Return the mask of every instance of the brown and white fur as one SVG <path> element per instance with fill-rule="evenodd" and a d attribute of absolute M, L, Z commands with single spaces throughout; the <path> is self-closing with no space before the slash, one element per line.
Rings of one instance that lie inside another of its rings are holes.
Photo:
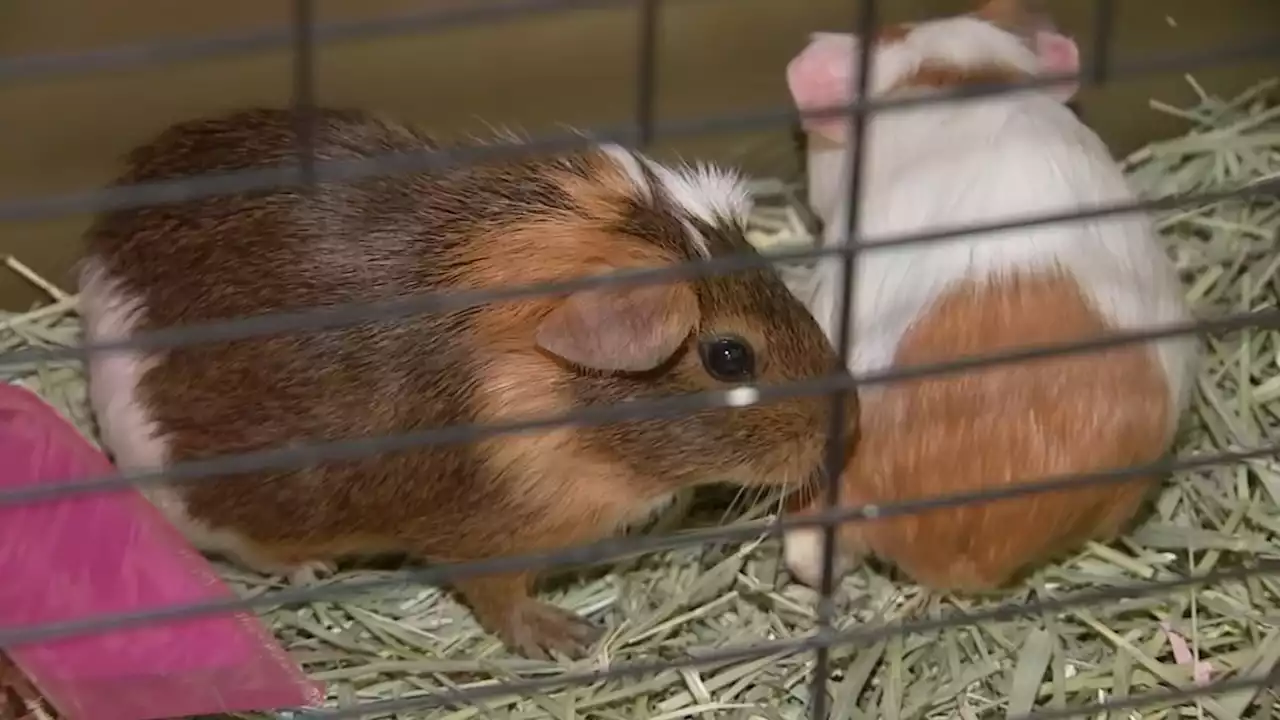
<path fill-rule="evenodd" d="M 889 110 L 870 120 L 864 156 L 868 160 L 859 234 L 869 246 L 856 265 L 850 369 L 857 375 L 1086 340 L 1105 334 L 1190 321 L 1183 289 L 1146 216 L 1131 214 L 957 237 L 921 245 L 875 248 L 877 240 L 933 230 L 998 223 L 1137 199 L 1104 144 L 1063 105 L 1077 87 L 1071 83 L 1010 95 Z M 1167 452 L 1191 392 L 1199 344 L 1187 338 L 998 366 L 862 388 L 861 440 L 843 474 L 843 504 L 880 506 L 1154 462 Z M 890 561 L 917 581 L 938 590 L 994 590 L 1046 559 L 1118 533 L 1133 518 L 1158 478 L 1142 477 L 1127 482 L 976 504 L 843 526 L 837 567 L 842 571 L 866 553 Z M 993 0 L 974 14 L 888 28 L 875 39 L 869 93 L 876 97 L 919 95 L 963 86 L 1019 82 L 1042 73 L 1073 74 L 1079 70 L 1077 45 L 1017 0 Z M 848 104 L 858 40 L 850 35 L 819 34 L 788 66 L 789 87 L 801 111 Z M 847 219 L 849 124 L 838 120 L 809 121 L 811 202 L 826 224 L 825 244 L 838 244 Z M 800 530 L 786 537 L 786 559 L 795 577 L 812 585 L 821 581 L 821 541 L 818 531 Z M 810 303 L 819 323 L 835 338 L 836 269 L 820 271 Z"/>
<path fill-rule="evenodd" d="M 105 444 L 120 467 L 135 470 L 280 446 L 558 416 L 576 408 L 719 389 L 742 401 L 729 409 L 587 427 L 559 427 L 286 470 L 262 471 L 146 490 L 153 502 L 203 550 L 227 554 L 262 572 L 308 574 L 346 556 L 400 552 L 436 561 L 463 561 L 562 548 L 602 538 L 645 518 L 680 490 L 715 481 L 786 487 L 807 483 L 820 466 L 827 411 L 822 397 L 755 404 L 758 386 L 815 378 L 837 369 L 838 360 L 818 325 L 772 271 L 764 270 L 660 285 L 598 289 L 400 318 L 317 333 L 296 333 L 147 353 L 103 353 L 90 362 L 90 394 Z M 652 268 L 751 250 L 743 235 L 749 197 L 735 175 L 709 166 L 669 168 L 621 147 L 605 145 L 577 153 L 490 161 L 433 174 L 411 173 L 297 190 L 246 193 L 106 214 L 91 228 L 80 281 L 88 341 L 115 341 L 157 328 L 433 292 L 508 288 L 604 273 Z M 273 165 L 294 158 L 294 125 L 287 111 L 250 110 L 176 124 L 131 154 L 121 184 Z M 584 619 L 532 599 L 533 571 L 460 580 L 457 585 L 483 625 L 523 654 L 582 653 L 597 632 Z M 358 112 L 325 110 L 319 114 L 315 145 L 321 159 L 358 159 L 436 147 L 418 131 Z M 710 375 L 699 349 L 708 339 L 736 337 L 754 349 L 756 373 L 728 382 Z"/>

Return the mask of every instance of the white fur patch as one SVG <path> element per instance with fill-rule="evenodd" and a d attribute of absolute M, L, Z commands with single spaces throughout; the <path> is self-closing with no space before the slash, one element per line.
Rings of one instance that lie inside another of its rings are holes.
<path fill-rule="evenodd" d="M 613 144 L 605 144 L 600 147 L 601 151 L 618 165 L 632 182 L 640 193 L 641 197 L 647 200 L 652 200 L 652 189 L 649 184 L 649 180 L 645 173 L 641 158 L 636 154 L 620 146 Z"/>
<path fill-rule="evenodd" d="M 805 527 L 789 531 L 783 534 L 783 555 L 785 564 L 795 580 L 810 587 L 817 588 L 821 586 L 823 571 L 823 553 L 824 535 L 822 529 Z M 833 578 L 838 579 L 848 572 L 848 562 L 837 549 L 833 566 Z"/>
<path fill-rule="evenodd" d="M 692 215 L 709 224 L 716 225 L 730 224 L 741 227 L 746 225 L 752 206 L 751 196 L 741 178 L 736 171 L 704 163 L 700 163 L 672 168 L 650 162 L 652 168 L 672 200 Z"/>
<path fill-rule="evenodd" d="M 143 376 L 155 363 L 155 358 L 136 351 L 116 351 L 108 353 L 97 353 L 88 359 L 89 396 L 104 444 L 109 448 L 122 468 L 153 470 L 164 466 L 167 460 L 167 449 L 156 428 L 135 396 L 137 386 Z M 117 342 L 129 339 L 143 310 L 140 300 L 128 296 L 98 261 L 89 258 L 80 266 L 80 283 L 79 312 L 84 322 L 84 338 L 87 343 Z"/>
<path fill-rule="evenodd" d="M 138 397 L 138 386 L 145 373 L 157 363 L 157 357 L 136 351 L 114 351 L 93 354 L 87 364 L 89 402 L 95 414 L 103 446 L 113 455 L 116 466 L 123 471 L 154 471 L 165 467 L 169 460 L 169 447 Z M 130 296 L 99 262 L 91 258 L 82 263 L 79 272 L 79 312 L 83 320 L 85 341 L 94 344 L 128 340 L 132 335 L 142 312 L 141 300 Z M 213 529 L 189 517 L 180 488 L 148 483 L 137 488 L 198 549 L 209 552 L 233 552 L 241 546 L 234 534 Z"/>
<path fill-rule="evenodd" d="M 869 130 L 859 232 L 866 243 L 950 228 L 1010 222 L 1133 200 L 1137 197 L 1101 139 L 1049 94 L 1029 93 L 950 105 L 919 107 L 873 118 Z M 1118 330 L 1127 331 L 1190 321 L 1189 309 L 1173 266 L 1145 215 L 1127 215 L 1035 226 L 946 239 L 919 245 L 869 249 L 859 258 L 853 292 L 854 327 L 851 370 L 859 374 L 887 368 L 907 327 L 947 290 L 963 280 L 1062 268 L 1071 273 L 1095 308 Z M 840 246 L 848 214 L 846 174 L 837 170 L 845 164 L 847 150 L 828 151 L 815 201 L 825 202 L 827 229 L 824 246 Z M 1172 424 L 1188 403 L 1199 347 L 1195 338 L 1161 341 L 1155 346 L 1175 407 Z M 811 311 L 833 338 L 837 263 L 820 262 Z M 998 44 L 991 52 L 1000 58 L 1009 50 Z M 964 48 L 962 37 L 950 41 Z"/>
<path fill-rule="evenodd" d="M 711 254 L 709 246 L 705 238 L 689 220 L 682 220 L 682 226 L 689 240 L 695 251 L 700 257 L 709 258 Z"/>
<path fill-rule="evenodd" d="M 657 180 L 667 197 L 691 216 L 710 225 L 731 225 L 737 228 L 745 227 L 753 205 L 750 193 L 737 172 L 704 163 L 668 167 L 615 144 L 601 145 L 601 151 L 619 166 L 636 187 L 642 198 L 652 199 L 654 190 L 644 170 L 648 169 Z M 697 254 L 705 258 L 711 257 L 706 240 L 689 222 L 684 226 L 690 242 Z"/>
<path fill-rule="evenodd" d="M 959 16 L 913 24 L 907 35 L 896 41 L 881 43 L 874 52 L 868 87 L 869 97 L 878 97 L 918 71 L 926 62 L 941 63 L 961 68 L 995 64 L 1006 66 L 1029 75 L 1035 75 L 1040 67 L 1037 56 L 1021 39 L 980 19 L 969 16 Z M 810 206 L 829 227 L 835 222 L 848 163 L 846 154 L 839 149 L 811 144 L 807 163 Z M 859 39 L 848 33 L 812 33 L 816 36 L 836 36 L 849 43 L 851 61 L 843 72 L 844 79 L 852 84 L 853 74 L 858 71 Z M 932 108 L 918 109 L 887 109 L 884 116 L 876 116 L 872 124 L 877 126 L 906 114 L 930 112 Z M 957 109 L 976 103 L 1002 102 L 998 97 L 979 100 L 965 100 Z M 884 136 L 885 130 L 876 133 L 878 143 Z M 938 114 L 946 114 L 944 107 Z"/>

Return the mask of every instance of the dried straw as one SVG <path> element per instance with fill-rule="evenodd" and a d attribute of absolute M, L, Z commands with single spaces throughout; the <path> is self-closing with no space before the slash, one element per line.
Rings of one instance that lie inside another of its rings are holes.
<path fill-rule="evenodd" d="M 815 630 L 815 593 L 785 581 L 776 541 L 735 548 L 686 549 L 641 558 L 548 594 L 552 601 L 606 622 L 612 630 L 595 657 L 576 663 L 542 663 L 511 657 L 443 590 L 409 583 L 352 600 L 269 609 L 261 614 L 298 661 L 330 686 L 333 707 L 384 699 L 428 696 L 440 689 L 490 686 L 512 678 L 546 677 L 628 661 L 683 657 L 715 648 L 804 635 Z M 1256 577 L 1215 583 L 1121 603 L 906 636 L 834 651 L 834 720 L 1009 717 L 1035 709 L 1058 709 L 1268 671 L 1280 656 L 1280 596 L 1275 578 Z M 933 618 L 1003 602 L 1058 598 L 1073 592 L 1228 568 L 1251 558 L 1280 556 L 1280 463 L 1268 457 L 1237 466 L 1180 473 L 1171 480 L 1150 521 L 1112 546 L 1091 545 L 1069 561 L 1044 569 L 1020 589 L 994 601 L 935 596 L 864 570 L 845 578 L 839 594 L 839 628 Z M 682 719 L 687 718 L 768 719 L 805 717 L 813 657 L 797 653 L 531 694 L 492 698 L 481 706 L 398 715 L 404 718 Z M 1148 196 L 1226 190 L 1280 174 L 1280 106 L 1267 102 L 1278 81 L 1265 82 L 1230 101 L 1208 95 L 1189 77 L 1201 100 L 1191 108 L 1174 108 L 1153 101 L 1153 109 L 1183 118 L 1192 126 L 1187 136 L 1151 144 L 1125 162 L 1136 185 Z M 1205 313 L 1274 309 L 1280 297 L 1280 201 L 1227 201 L 1161 214 L 1158 227 L 1185 276 L 1188 298 Z M 1280 433 L 1280 333 L 1271 328 L 1213 337 L 1180 451 L 1186 456 L 1257 447 Z M 0 314 L 0 352 L 20 347 L 72 345 L 80 340 L 72 299 L 10 258 L 8 267 L 49 294 L 52 302 L 20 314 Z M 38 391 L 92 437 L 81 369 L 75 362 L 2 369 L 10 380 Z M 1276 701 L 1271 692 L 1240 691 L 1207 699 L 1112 713 L 1109 718 L 1205 717 L 1219 719 L 1270 716 Z M 754 220 L 753 241 L 765 250 L 812 243 L 793 201 L 763 203 Z M 282 581 L 219 565 L 235 590 L 250 597 L 282 587 Z M 319 584 L 335 584 L 388 573 L 351 570 Z M 761 195 L 791 196 L 781 183 L 760 181 Z M 755 505 L 748 515 L 767 514 L 771 506 Z"/>

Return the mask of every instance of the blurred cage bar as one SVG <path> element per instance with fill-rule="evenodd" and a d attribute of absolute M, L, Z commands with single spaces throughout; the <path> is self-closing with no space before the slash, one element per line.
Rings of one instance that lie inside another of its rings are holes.
<path fill-rule="evenodd" d="M 743 116 L 711 118 L 661 125 L 655 119 L 656 56 L 662 6 L 682 0 L 534 0 L 337 25 L 318 24 L 313 0 L 292 0 L 293 28 L 191 42 L 64 55 L 0 59 L 0 82 L 68 74 L 86 68 L 123 70 L 290 44 L 293 55 L 293 99 L 299 129 L 298 162 L 285 167 L 0 203 L 0 221 L 38 219 L 66 213 L 95 212 L 282 186 L 301 187 L 381 174 L 428 171 L 498 153 L 566 149 L 583 144 L 578 136 L 550 136 L 526 143 L 348 161 L 317 161 L 312 154 L 315 59 L 325 41 L 417 33 L 520 16 L 616 5 L 637 5 L 639 53 L 635 83 L 635 120 L 630 126 L 597 130 L 592 137 L 644 148 L 660 136 L 782 126 L 796 121 L 790 108 Z M 1276 572 L 1280 565 L 1260 559 L 1250 567 L 1124 587 L 1110 587 L 1028 604 L 1004 604 L 967 615 L 837 632 L 832 629 L 832 549 L 835 525 L 1090 484 L 1105 484 L 1144 474 L 1273 457 L 1280 452 L 1274 439 L 1265 447 L 1086 476 L 1047 478 L 1036 484 L 874 508 L 836 509 L 839 487 L 829 470 L 825 512 L 804 521 L 788 519 L 699 532 L 681 537 L 626 537 L 564 551 L 404 571 L 404 577 L 428 584 L 497 571 L 546 569 L 556 565 L 590 563 L 696 543 L 743 542 L 792 528 L 822 526 L 826 550 L 818 633 L 720 650 L 679 659 L 617 665 L 603 669 L 439 693 L 434 697 L 372 702 L 352 708 L 300 712 L 298 718 L 348 718 L 461 707 L 501 695 L 538 691 L 609 678 L 637 677 L 666 669 L 761 658 L 783 651 L 815 652 L 811 717 L 829 717 L 830 648 L 838 644 L 867 644 L 892 636 L 1134 598 L 1224 578 Z M 847 284 L 860 254 L 855 237 L 846 250 L 811 250 L 698 262 L 681 268 L 487 292 L 424 295 L 395 302 L 265 316 L 157 332 L 136 340 L 63 350 L 31 349 L 0 355 L 0 364 L 86 358 L 91 352 L 129 347 L 149 350 L 254 337 L 280 332 L 304 332 L 609 284 L 637 285 L 840 255 Z M 705 393 L 660 401 L 586 409 L 568 416 L 496 426 L 471 426 L 302 447 L 291 447 L 178 465 L 165 472 L 93 478 L 74 483 L 3 492 L 0 504 L 36 502 L 64 495 L 155 482 L 194 482 L 209 476 L 346 459 L 422 445 L 449 443 L 570 423 L 603 424 L 645 414 L 665 416 L 730 405 L 724 393 Z M 1190 326 L 1153 328 L 1080 345 L 1052 347 L 855 378 L 836 373 L 819 382 L 761 389 L 761 402 L 802 393 L 832 394 L 837 427 L 848 421 L 840 395 L 866 385 L 1052 355 L 1076 353 L 1184 334 L 1206 334 L 1259 326 L 1280 327 L 1280 310 L 1239 314 Z M 337 588 L 292 589 L 232 602 L 173 608 L 165 613 L 106 617 L 54 625 L 0 630 L 0 647 L 72 635 L 102 627 L 121 627 L 218 611 L 297 603 L 368 591 L 388 582 L 349 583 Z M 1280 57 L 1280 40 L 1222 48 L 1220 52 L 1113 66 L 1111 48 L 1115 0 L 1093 0 L 1095 50 L 1080 79 L 1087 86 L 1148 73 L 1182 71 L 1249 58 Z M 1112 700 L 1088 706 L 1033 712 L 1028 718 L 1098 717 L 1100 713 L 1138 708 L 1150 703 L 1270 686 L 1280 681 L 1280 669 L 1265 675 Z M 936 241 L 969 233 L 1206 202 L 1222 196 L 1202 195 L 1085 210 L 982 227 L 947 228 L 886 241 L 884 247 Z M 856 138 L 862 137 L 868 114 L 920 102 L 944 102 L 1021 89 L 992 86 L 925 100 L 863 101 L 823 113 L 851 115 Z M 875 34 L 879 12 L 877 0 L 850 0 L 849 29 L 866 38 Z M 869 43 L 863 43 L 854 82 L 862 99 L 872 61 Z M 836 343 L 844 360 L 852 310 L 849 292 L 844 292 L 839 313 L 844 320 Z M 852 195 L 857 198 L 862 172 L 862 142 L 855 142 L 851 158 Z M 844 448 L 833 442 L 825 458 L 829 469 L 842 467 Z M 1237 193 L 1273 195 L 1280 191 L 1279 179 Z M 855 200 L 846 232 L 857 224 L 858 204 Z M 1044 78 L 1024 87 L 1045 86 L 1062 78 Z"/>

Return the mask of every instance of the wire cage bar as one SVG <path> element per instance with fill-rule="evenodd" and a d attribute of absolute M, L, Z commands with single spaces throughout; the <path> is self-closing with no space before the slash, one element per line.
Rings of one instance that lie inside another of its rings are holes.
<path fill-rule="evenodd" d="M 660 0 L 521 0 L 444 12 L 427 10 L 373 21 L 324 25 L 318 18 L 315 0 L 292 0 L 291 27 L 178 43 L 124 47 L 84 53 L 0 58 L 0 83 L 38 80 L 85 71 L 111 72 L 288 46 L 293 54 L 292 102 L 298 129 L 297 162 L 276 168 L 45 197 L 0 201 L 0 221 L 40 219 L 69 213 L 133 208 L 267 188 L 305 187 L 384 174 L 431 171 L 500 153 L 571 149 L 588 141 L 578 136 L 545 137 L 528 142 L 347 161 L 321 160 L 315 155 L 316 57 L 325 41 L 435 32 L 462 25 L 512 21 L 525 16 L 629 4 L 636 10 L 638 47 L 633 124 L 594 133 L 590 142 L 606 139 L 644 148 L 659 138 L 755 128 L 780 128 L 796 118 L 790 109 L 664 124 L 656 118 L 657 59 L 664 3 Z M 29 348 L 0 354 L 0 365 L 84 359 L 95 353 L 126 349 L 151 350 L 326 329 L 609 285 L 636 285 L 730 273 L 784 263 L 840 257 L 842 285 L 837 340 L 841 366 L 820 381 L 760 389 L 760 403 L 808 393 L 832 396 L 832 438 L 839 437 L 846 422 L 844 396 L 860 388 L 912 378 L 1192 334 L 1204 335 L 1259 326 L 1280 328 L 1280 311 L 1239 313 L 1189 324 L 1122 333 L 1092 342 L 1042 348 L 854 377 L 844 372 L 854 309 L 849 289 L 860 254 L 920 243 L 945 242 L 967 234 L 1176 207 L 1232 196 L 1276 197 L 1280 178 L 1233 193 L 1147 200 L 979 226 L 946 228 L 878 241 L 876 250 L 867 250 L 855 233 L 865 160 L 861 142 L 870 116 L 922 103 L 951 102 L 1047 86 L 1064 78 L 1048 77 L 1020 85 L 968 89 L 925 99 L 865 100 L 873 60 L 871 43 L 862 43 L 853 78 L 855 103 L 814 115 L 850 117 L 855 140 L 850 160 L 852 210 L 844 231 L 849 240 L 843 247 L 701 261 L 683 267 L 489 291 L 430 294 L 377 304 L 355 304 L 168 329 L 121 342 L 91 344 L 69 349 Z M 838 475 L 845 461 L 843 444 L 833 441 L 826 451 L 825 511 L 805 520 L 786 518 L 672 537 L 624 537 L 567 550 L 402 571 L 399 577 L 431 584 L 494 571 L 544 569 L 563 564 L 591 563 L 699 543 L 746 541 L 800 527 L 822 528 L 824 552 L 818 633 L 720 650 L 676 660 L 637 663 L 442 693 L 434 697 L 375 702 L 353 708 L 307 711 L 297 717 L 333 719 L 461 706 L 504 694 L 536 691 L 607 678 L 637 677 L 665 669 L 807 651 L 815 652 L 811 697 L 813 718 L 829 717 L 830 647 L 843 644 L 868 644 L 891 636 L 1152 595 L 1214 580 L 1280 572 L 1277 561 L 1260 559 L 1250 567 L 1078 593 L 1066 598 L 1005 604 L 975 613 L 839 632 L 832 627 L 836 525 L 1085 485 L 1115 483 L 1140 474 L 1223 464 L 1280 455 L 1280 437 L 1273 442 L 1262 447 L 1098 473 L 1042 479 L 999 490 L 959 494 L 897 505 L 840 509 Z M 0 507 L 153 483 L 192 482 L 268 468 L 284 468 L 569 424 L 603 424 L 636 417 L 668 417 L 732 404 L 721 392 L 575 411 L 568 415 L 494 426 L 463 426 L 399 435 L 284 448 L 178 464 L 162 472 L 118 474 L 52 486 L 0 491 Z M 1193 56 L 1183 53 L 1136 63 L 1116 63 L 1111 56 L 1116 12 L 1114 0 L 1094 0 L 1093 10 L 1096 50 L 1078 81 L 1092 87 L 1122 78 L 1229 63 L 1252 57 L 1280 58 L 1280 37 Z M 142 614 L 0 630 L 0 647 L 199 614 L 304 602 L 369 591 L 392 581 L 377 581 L 280 591 L 264 596 Z M 1194 697 L 1276 684 L 1280 667 L 1261 675 L 1162 693 L 1115 699 L 1085 707 L 1037 711 L 1025 717 L 1043 720 L 1089 716 L 1143 706 L 1153 700 Z M 850 28 L 861 37 L 873 37 L 878 26 L 878 0 L 850 1 Z"/>

